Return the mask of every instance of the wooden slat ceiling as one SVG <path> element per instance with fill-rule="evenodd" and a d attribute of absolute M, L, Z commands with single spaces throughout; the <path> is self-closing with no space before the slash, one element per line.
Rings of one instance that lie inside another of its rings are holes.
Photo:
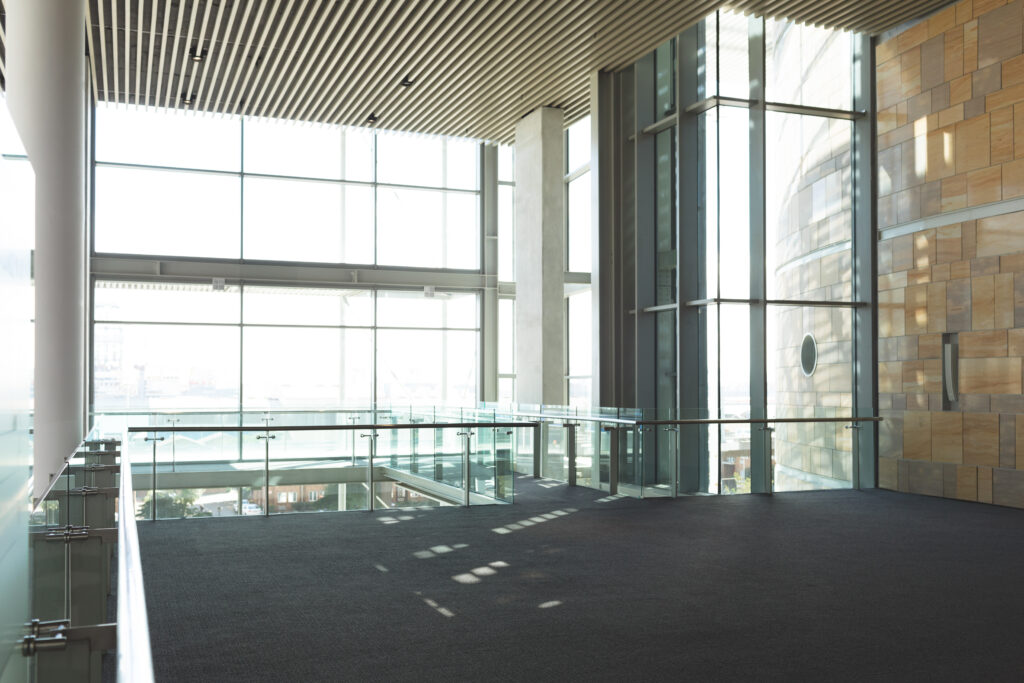
<path fill-rule="evenodd" d="M 591 70 L 619 70 L 718 8 L 874 34 L 933 11 L 947 0 L 402 0 L 89 0 L 87 7 L 87 44 L 93 68 L 93 85 L 97 100 L 350 125 L 366 125 L 371 114 L 377 116 L 376 127 L 510 142 L 516 120 L 540 105 L 562 107 L 569 123 L 588 113 L 588 78 Z M 0 1 L 0 78 L 5 78 L 3 15 Z"/>

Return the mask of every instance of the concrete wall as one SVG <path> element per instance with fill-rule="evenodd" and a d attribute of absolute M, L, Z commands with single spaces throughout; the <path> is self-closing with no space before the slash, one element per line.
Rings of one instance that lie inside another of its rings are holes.
<path fill-rule="evenodd" d="M 1024 399 L 1021 395 L 1024 348 L 1024 204 L 1013 201 L 1024 193 L 1024 2 L 965 0 L 915 25 L 877 47 L 879 241 L 878 252 L 879 406 L 886 420 L 880 427 L 879 484 L 885 488 L 1024 508 Z M 959 345 L 958 401 L 943 400 L 943 335 L 956 333 Z"/>

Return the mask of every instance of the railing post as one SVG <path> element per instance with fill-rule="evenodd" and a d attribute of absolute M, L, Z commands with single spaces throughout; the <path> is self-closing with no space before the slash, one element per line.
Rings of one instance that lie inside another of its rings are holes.
<path fill-rule="evenodd" d="M 564 423 L 563 426 L 565 430 L 566 440 L 566 448 L 568 459 L 568 466 L 569 470 L 567 480 L 569 486 L 577 486 L 577 469 L 576 460 L 577 456 L 576 447 L 577 446 L 576 439 L 577 433 L 575 428 L 579 425 L 575 423 Z"/>
<path fill-rule="evenodd" d="M 861 426 L 855 421 L 850 424 L 843 427 L 852 431 L 851 438 L 851 488 L 856 489 L 860 489 L 860 460 L 859 456 L 860 438 L 859 440 Z"/>
<path fill-rule="evenodd" d="M 370 434 L 361 434 L 361 438 L 369 438 L 369 455 L 367 465 L 368 506 L 367 508 L 369 512 L 373 512 L 375 508 L 374 490 L 373 466 L 375 451 L 375 443 L 378 435 L 375 429 Z"/>
<path fill-rule="evenodd" d="M 463 474 L 464 496 L 464 506 L 467 507 L 470 505 L 470 484 L 471 480 L 470 471 L 470 440 L 474 432 L 470 431 L 456 433 L 464 438 L 463 451 Z"/>
<path fill-rule="evenodd" d="M 153 442 L 152 454 L 151 481 L 152 496 L 151 499 L 151 521 L 157 520 L 157 490 L 156 485 L 157 481 L 156 462 L 157 464 L 156 454 L 157 442 L 164 440 L 164 437 L 157 437 L 145 437 L 144 440 Z M 131 476 L 131 468 L 129 462 L 129 476 Z M 123 471 L 121 476 L 124 476 Z"/>
<path fill-rule="evenodd" d="M 616 495 L 617 491 L 619 472 L 619 438 L 618 428 L 613 426 L 607 426 L 602 428 L 609 433 L 610 442 L 609 446 L 609 495 Z"/>
<path fill-rule="evenodd" d="M 533 426 L 533 478 L 540 478 L 541 474 L 541 459 L 542 437 L 542 423 L 538 422 Z"/>
<path fill-rule="evenodd" d="M 677 497 L 679 484 L 679 447 L 680 429 L 677 427 L 665 427 L 664 432 L 674 433 L 674 441 L 672 449 L 672 453 L 671 482 L 672 490 L 671 494 L 673 498 Z"/>
<path fill-rule="evenodd" d="M 269 506 L 270 502 L 269 489 L 269 440 L 277 437 L 274 435 L 270 435 L 268 429 L 265 435 L 258 435 L 256 439 L 265 441 L 265 460 L 264 483 L 264 515 L 269 517 Z"/>
<path fill-rule="evenodd" d="M 773 440 L 773 434 L 776 428 L 766 425 L 759 430 L 765 432 L 764 447 L 764 470 L 765 492 L 770 494 L 774 492 L 774 468 L 772 462 Z"/>

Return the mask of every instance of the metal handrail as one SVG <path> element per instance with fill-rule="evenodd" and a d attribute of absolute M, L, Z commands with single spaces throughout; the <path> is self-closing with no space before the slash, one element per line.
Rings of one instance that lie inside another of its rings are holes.
<path fill-rule="evenodd" d="M 185 432 L 271 432 L 294 431 L 344 431 L 361 430 L 384 431 L 395 429 L 434 429 L 457 428 L 514 428 L 539 426 L 540 422 L 526 421 L 515 421 L 511 422 L 485 422 L 415 423 L 385 424 L 321 425 L 298 425 L 230 426 L 156 426 L 130 427 L 126 430 L 130 433 Z"/>
<path fill-rule="evenodd" d="M 154 678 L 146 601 L 142 574 L 141 559 L 135 516 L 132 477 L 129 471 L 121 471 L 118 506 L 118 536 L 119 540 L 118 557 L 117 630 L 117 680 L 135 683 L 152 683 Z"/>
<path fill-rule="evenodd" d="M 757 424 L 780 423 L 810 423 L 821 422 L 826 423 L 877 422 L 881 422 L 885 418 L 874 416 L 865 417 L 851 416 L 841 417 L 791 418 L 760 418 L 756 419 L 726 418 L 691 419 L 669 420 L 639 420 L 634 423 L 640 426 L 683 425 L 720 424 Z"/>

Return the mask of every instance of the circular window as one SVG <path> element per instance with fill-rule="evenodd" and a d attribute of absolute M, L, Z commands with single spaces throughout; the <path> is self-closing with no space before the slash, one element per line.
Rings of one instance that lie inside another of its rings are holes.
<path fill-rule="evenodd" d="M 806 334 L 802 342 L 800 352 L 801 367 L 804 375 L 810 377 L 815 372 L 817 361 L 817 347 L 815 338 L 810 334 Z"/>

